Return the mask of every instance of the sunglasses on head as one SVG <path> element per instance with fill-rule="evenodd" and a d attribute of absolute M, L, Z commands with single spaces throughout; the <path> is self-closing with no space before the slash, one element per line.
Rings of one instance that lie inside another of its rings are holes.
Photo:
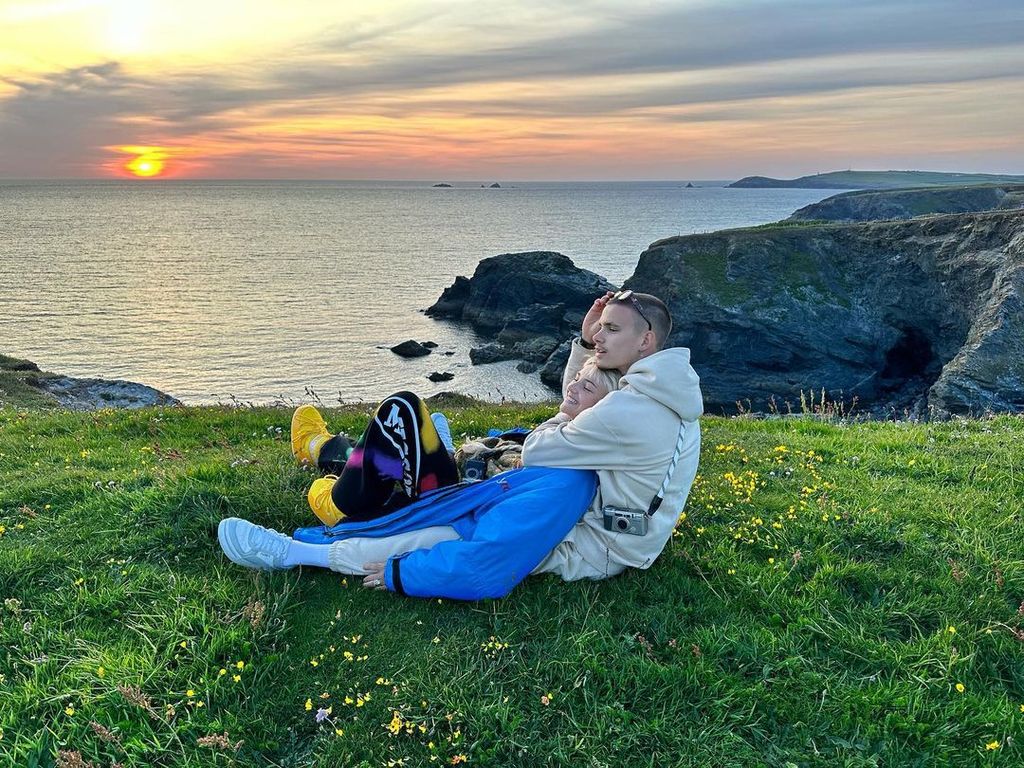
<path fill-rule="evenodd" d="M 634 294 L 633 290 L 623 290 L 615 293 L 608 301 L 615 301 L 630 302 L 633 307 L 640 315 L 647 325 L 649 330 L 653 330 L 652 324 L 646 315 L 641 304 Z"/>

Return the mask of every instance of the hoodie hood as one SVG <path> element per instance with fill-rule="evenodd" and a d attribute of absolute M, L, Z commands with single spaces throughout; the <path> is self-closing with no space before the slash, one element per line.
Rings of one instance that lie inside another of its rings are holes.
<path fill-rule="evenodd" d="M 620 380 L 619 389 L 629 388 L 662 404 L 674 411 L 684 423 L 695 421 L 703 414 L 703 402 L 699 384 L 699 378 L 690 364 L 690 349 L 681 347 L 674 347 L 665 349 L 635 362 Z"/>

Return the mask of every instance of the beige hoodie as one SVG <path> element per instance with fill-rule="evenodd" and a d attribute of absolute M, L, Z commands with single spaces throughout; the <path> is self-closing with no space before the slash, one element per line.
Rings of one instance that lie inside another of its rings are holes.
<path fill-rule="evenodd" d="M 610 577 L 629 567 L 648 568 L 667 544 L 696 474 L 700 445 L 699 417 L 703 408 L 698 376 L 689 364 L 689 349 L 670 347 L 634 363 L 620 381 L 619 388 L 571 420 L 562 412 L 539 426 L 525 439 L 523 465 L 595 469 L 600 482 L 594 500 L 583 518 L 533 573 L 556 572 L 566 580 Z M 604 530 L 602 508 L 606 505 L 646 511 L 663 482 L 679 436 L 680 424 L 684 429 L 683 449 L 662 505 L 650 520 L 647 536 L 639 536 Z M 590 355 L 574 341 L 563 380 L 563 390 Z"/>

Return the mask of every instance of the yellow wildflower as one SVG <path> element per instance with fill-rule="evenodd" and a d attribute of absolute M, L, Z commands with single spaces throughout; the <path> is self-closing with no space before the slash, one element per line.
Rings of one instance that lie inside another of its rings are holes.
<path fill-rule="evenodd" d="M 997 750 L 1000 746 L 1000 741 L 993 741 L 986 744 L 986 750 L 991 751 Z"/>
<path fill-rule="evenodd" d="M 947 627 L 947 632 L 950 634 L 955 634 L 957 630 L 955 626 L 951 625 Z"/>
<path fill-rule="evenodd" d="M 955 688 L 958 693 L 964 693 L 965 691 L 965 684 L 959 682 L 955 684 Z"/>
<path fill-rule="evenodd" d="M 186 694 L 190 698 L 195 696 L 195 691 L 192 689 L 188 689 L 186 693 Z"/>
<path fill-rule="evenodd" d="M 245 662 L 241 660 L 239 660 L 235 665 L 238 670 L 243 670 L 245 667 Z"/>
<path fill-rule="evenodd" d="M 306 711 L 311 711 L 313 707 L 312 699 L 308 698 L 306 699 L 304 706 Z"/>
<path fill-rule="evenodd" d="M 64 712 L 69 716 L 73 716 L 75 713 L 75 709 L 74 705 L 69 705 L 65 708 Z"/>

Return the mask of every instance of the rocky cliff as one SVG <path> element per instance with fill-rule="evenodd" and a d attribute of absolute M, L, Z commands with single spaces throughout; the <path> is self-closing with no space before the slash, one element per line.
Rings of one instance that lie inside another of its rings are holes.
<path fill-rule="evenodd" d="M 838 194 L 797 210 L 787 221 L 861 221 L 895 219 L 907 219 L 922 215 L 973 212 L 1024 207 L 1024 185 L 977 185 L 923 188 L 883 191 L 858 191 Z"/>
<path fill-rule="evenodd" d="M 102 408 L 134 408 L 158 405 L 181 405 L 178 400 L 154 388 L 128 381 L 90 378 L 75 378 L 42 371 L 31 361 L 0 355 L 0 406 L 13 405 L 17 407 L 62 407 L 71 410 L 90 410 Z"/>
<path fill-rule="evenodd" d="M 1024 211 L 937 216 L 900 222 L 763 227 L 673 238 L 657 242 L 641 255 L 636 272 L 623 286 L 663 296 L 677 321 L 671 343 L 691 348 L 709 410 L 731 410 L 740 400 L 759 410 L 769 407 L 770 399 L 794 401 L 801 391 L 825 388 L 833 399 L 858 400 L 864 408 L 945 412 L 1024 411 Z"/>
<path fill-rule="evenodd" d="M 690 347 L 709 413 L 735 412 L 738 402 L 757 411 L 799 402 L 801 392 L 826 390 L 829 398 L 878 412 L 958 414 L 1024 410 L 1024 210 L 1019 210 L 849 224 L 775 225 L 672 238 L 655 242 L 642 254 L 634 274 L 623 287 L 657 294 L 669 305 L 676 323 L 670 344 Z M 555 386 L 567 349 L 556 342 L 578 332 L 579 319 L 593 297 L 610 286 L 595 274 L 576 269 L 566 257 L 555 254 L 510 254 L 483 262 L 472 279 L 460 278 L 431 311 L 471 322 L 479 329 L 526 329 L 544 339 L 546 381 Z M 526 335 L 503 349 L 513 357 L 532 337 Z"/>
<path fill-rule="evenodd" d="M 467 323 L 482 334 L 493 337 L 493 341 L 469 351 L 473 364 L 520 358 L 520 370 L 530 373 L 542 368 L 541 377 L 548 385 L 557 386 L 568 351 L 564 341 L 578 331 L 584 315 L 596 297 L 613 287 L 603 277 L 575 266 L 569 257 L 553 252 L 527 252 L 501 255 L 482 260 L 471 278 L 459 277 L 426 312 L 430 316 Z"/>

